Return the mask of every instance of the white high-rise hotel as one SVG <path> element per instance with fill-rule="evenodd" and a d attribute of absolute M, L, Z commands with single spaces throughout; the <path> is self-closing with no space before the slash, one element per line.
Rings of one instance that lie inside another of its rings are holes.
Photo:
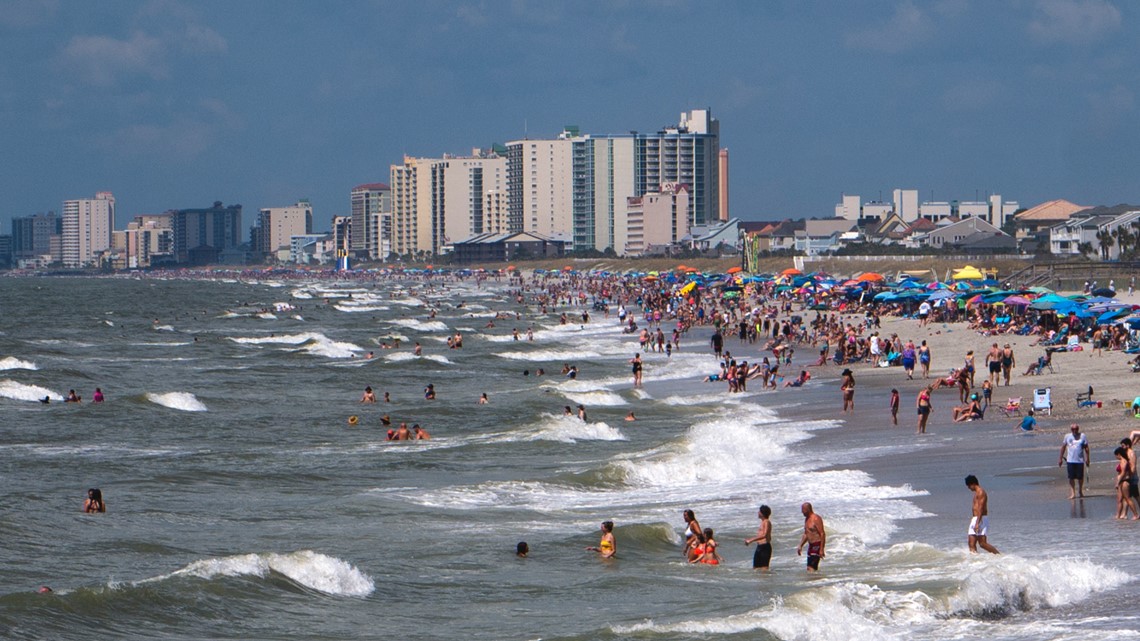
<path fill-rule="evenodd" d="M 620 254 L 642 242 L 629 239 L 630 199 L 682 188 L 687 195 L 684 226 L 671 225 L 671 229 L 683 229 L 721 219 L 728 200 L 720 198 L 719 124 L 706 108 L 682 113 L 679 124 L 651 133 L 584 135 L 569 126 L 555 139 L 509 141 L 504 148 L 475 152 L 466 157 L 422 158 L 405 157 L 403 164 L 391 166 L 392 225 L 390 246 L 395 253 L 440 252 L 446 245 L 481 233 L 528 232 L 572 241 L 574 248 L 612 249 Z"/>
<path fill-rule="evenodd" d="M 101 253 L 111 248 L 115 214 L 115 200 L 111 192 L 98 192 L 93 199 L 68 200 L 63 203 L 61 243 L 62 247 L 62 260 L 65 267 L 76 268 L 91 266 L 99 257 Z"/>

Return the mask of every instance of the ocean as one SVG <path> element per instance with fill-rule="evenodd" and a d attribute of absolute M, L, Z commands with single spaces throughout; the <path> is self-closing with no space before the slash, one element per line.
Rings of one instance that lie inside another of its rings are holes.
<path fill-rule="evenodd" d="M 0 468 L 7 491 L 0 518 L 0 635 L 14 639 L 648 639 L 1138 639 L 1135 524 L 1114 522 L 1107 495 L 1071 505 L 1047 487 L 1060 439 L 1026 438 L 997 425 L 980 432 L 940 430 L 916 440 L 908 411 L 902 427 L 888 429 L 886 411 L 841 416 L 834 371 L 821 374 L 803 389 L 731 394 L 702 378 L 717 370 L 704 328 L 691 331 L 672 355 L 645 353 L 644 388 L 633 389 L 629 362 L 638 341 L 598 311 L 583 325 L 578 306 L 542 311 L 515 302 L 504 282 L 353 281 L 39 277 L 0 280 Z M 970 556 L 964 544 L 970 497 L 961 478 L 975 472 L 991 493 L 991 540 L 1004 554 Z M 812 501 L 828 528 L 827 554 L 818 575 L 808 575 L 796 554 L 803 501 Z M 723 565 L 689 566 L 681 556 L 682 509 L 716 531 Z M 744 538 L 754 535 L 759 504 L 772 506 L 775 550 L 771 574 L 756 574 Z M 383 417 L 426 427 L 431 441 L 388 442 Z M 604 561 L 591 552 L 602 520 L 614 520 L 618 558 Z M 88 487 L 104 493 L 106 514 L 80 512 Z M 757 348 L 728 339 L 726 348 L 755 360 Z M 366 385 L 392 402 L 359 403 Z M 563 407 L 586 407 L 587 420 L 563 416 Z M 575 381 L 560 375 L 563 364 L 578 365 Z M 61 402 L 71 388 L 85 399 L 77 405 Z M 513 554 L 519 540 L 529 543 L 528 559 Z M 446 345 L 457 331 L 465 338 L 461 350 Z M 89 402 L 97 386 L 108 400 Z M 438 397 L 424 400 L 430 382 Z"/>

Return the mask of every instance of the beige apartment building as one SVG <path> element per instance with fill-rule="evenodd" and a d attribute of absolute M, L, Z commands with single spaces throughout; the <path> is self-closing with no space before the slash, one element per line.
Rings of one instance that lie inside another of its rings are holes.
<path fill-rule="evenodd" d="M 111 248 L 115 214 L 115 200 L 111 192 L 100 192 L 92 199 L 67 200 L 63 203 L 62 220 L 61 248 L 63 265 L 68 268 L 78 268 L 96 266 L 102 254 Z"/>

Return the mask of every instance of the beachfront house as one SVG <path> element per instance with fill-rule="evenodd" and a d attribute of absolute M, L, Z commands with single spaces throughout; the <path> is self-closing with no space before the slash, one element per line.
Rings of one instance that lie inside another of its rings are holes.
<path fill-rule="evenodd" d="M 1074 213 L 1069 219 L 1050 228 L 1049 239 L 1051 253 L 1061 255 L 1076 255 L 1085 254 L 1099 257 L 1103 260 L 1116 260 L 1120 258 L 1121 251 L 1120 234 L 1124 233 L 1126 238 L 1125 245 L 1136 245 L 1131 241 L 1140 231 L 1133 227 L 1133 223 L 1140 223 L 1140 206 L 1123 204 L 1110 207 L 1093 207 Z"/>

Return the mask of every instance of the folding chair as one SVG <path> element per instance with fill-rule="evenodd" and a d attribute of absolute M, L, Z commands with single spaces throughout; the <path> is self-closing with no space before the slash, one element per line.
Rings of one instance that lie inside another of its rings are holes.
<path fill-rule="evenodd" d="M 1009 398 L 1007 404 L 1004 408 L 1000 408 L 1004 415 L 1008 418 L 1015 416 L 1021 416 L 1021 397 Z"/>
<path fill-rule="evenodd" d="M 1033 408 L 1035 412 L 1039 413 L 1043 411 L 1051 416 L 1051 412 L 1053 405 L 1051 399 L 1051 387 L 1035 389 L 1033 400 Z"/>

